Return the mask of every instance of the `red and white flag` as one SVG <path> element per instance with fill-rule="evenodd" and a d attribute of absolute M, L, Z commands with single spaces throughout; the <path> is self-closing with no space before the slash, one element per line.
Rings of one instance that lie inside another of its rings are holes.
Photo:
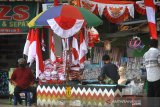
<path fill-rule="evenodd" d="M 33 32 L 35 31 L 33 30 L 31 37 L 30 46 L 29 47 L 28 56 L 27 63 L 30 63 L 29 67 L 30 66 L 32 66 L 30 65 L 34 62 L 36 55 L 36 35 L 38 35 L 38 30 L 37 28 L 34 34 Z"/>
<path fill-rule="evenodd" d="M 149 29 L 150 30 L 150 34 L 153 40 L 154 39 L 158 39 L 157 33 L 156 22 L 155 17 L 155 13 L 156 7 L 154 3 L 154 0 L 144 0 L 144 4 L 145 2 L 147 16 Z"/>
<path fill-rule="evenodd" d="M 72 63 L 73 65 L 77 65 L 79 62 L 79 52 L 78 39 L 77 41 L 78 35 L 77 34 L 73 36 L 72 45 Z"/>
<path fill-rule="evenodd" d="M 35 34 L 36 42 L 36 78 L 40 76 L 38 75 L 44 71 L 44 67 L 42 54 L 42 50 L 39 38 L 38 34 L 38 30 L 36 28 L 36 36 Z"/>
<path fill-rule="evenodd" d="M 44 42 L 44 32 L 42 28 L 41 42 L 43 52 L 44 50 L 45 52 L 45 46 L 46 46 Z"/>
<path fill-rule="evenodd" d="M 55 60 L 56 61 L 55 48 L 55 44 L 53 35 L 50 35 L 50 58 L 54 64 Z"/>
<path fill-rule="evenodd" d="M 79 57 L 79 62 L 80 60 L 79 64 L 80 62 L 80 67 L 83 68 L 84 66 L 84 61 L 86 60 L 86 56 L 87 52 L 88 52 L 87 47 L 83 33 L 83 31 L 81 31 L 80 34 L 80 44 Z"/>
<path fill-rule="evenodd" d="M 24 46 L 23 54 L 28 56 L 29 46 L 30 46 L 32 31 L 34 35 L 34 30 L 32 28 L 30 31 L 29 29 L 29 33 L 28 31 L 26 42 Z"/>

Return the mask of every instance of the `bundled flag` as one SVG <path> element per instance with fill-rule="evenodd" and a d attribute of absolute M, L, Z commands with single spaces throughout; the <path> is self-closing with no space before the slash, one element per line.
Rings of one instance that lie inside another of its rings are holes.
<path fill-rule="evenodd" d="M 41 37 L 42 35 L 41 40 L 42 50 L 45 51 L 45 47 L 44 38 L 44 31 L 42 29 L 42 33 Z"/>
<path fill-rule="evenodd" d="M 72 44 L 72 64 L 77 65 L 79 62 L 79 58 L 78 60 L 79 56 L 79 52 L 78 39 L 77 41 L 78 35 L 74 35 L 73 37 Z"/>
<path fill-rule="evenodd" d="M 154 39 L 158 39 L 157 32 L 156 24 L 155 17 L 155 13 L 156 7 L 153 1 L 154 0 L 144 0 L 144 4 L 145 2 L 147 16 L 149 29 L 150 30 L 150 34 L 153 40 Z"/>
<path fill-rule="evenodd" d="M 79 59 L 80 63 L 79 61 L 80 67 L 81 68 L 85 67 L 84 66 L 84 62 L 86 57 L 85 57 L 87 53 L 88 52 L 87 47 L 83 33 L 83 31 L 80 31 L 80 46 L 79 55 Z"/>
<path fill-rule="evenodd" d="M 36 57 L 36 35 L 38 35 L 38 30 L 37 28 L 34 35 L 34 30 L 32 31 L 30 43 L 28 51 L 28 56 L 27 63 L 29 63 L 31 64 L 28 66 L 32 66 L 31 65 L 34 61 Z"/>
<path fill-rule="evenodd" d="M 31 45 L 31 40 L 34 36 L 34 29 L 30 29 L 27 35 L 26 43 L 25 43 L 24 47 L 23 54 L 28 56 L 29 49 L 30 43 Z"/>
<path fill-rule="evenodd" d="M 36 29 L 35 39 L 36 41 L 36 59 L 35 57 L 36 61 L 36 78 L 40 76 L 38 75 L 44 71 L 44 67 L 42 55 L 42 51 L 41 48 L 42 50 L 41 46 L 38 34 L 38 29 Z"/>
<path fill-rule="evenodd" d="M 55 44 L 53 35 L 50 35 L 50 60 L 51 58 L 52 62 L 55 62 L 56 61 L 55 48 Z"/>

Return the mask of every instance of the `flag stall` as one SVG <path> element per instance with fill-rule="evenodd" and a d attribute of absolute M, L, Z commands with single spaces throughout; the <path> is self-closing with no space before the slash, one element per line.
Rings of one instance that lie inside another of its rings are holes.
<path fill-rule="evenodd" d="M 80 69 L 84 69 L 84 63 L 87 52 L 88 51 L 87 46 L 88 44 L 86 38 L 86 33 L 89 28 L 95 26 L 102 24 L 102 20 L 98 18 L 98 17 L 87 10 L 83 8 L 77 7 L 70 5 L 61 5 L 59 6 L 51 7 L 51 8 L 39 14 L 28 23 L 29 28 L 30 27 L 40 27 L 38 26 L 49 27 L 53 32 L 49 37 L 49 44 L 50 56 L 49 60 L 45 63 L 45 61 L 43 61 L 42 54 L 42 50 L 44 51 L 45 50 L 44 37 L 44 31 L 39 31 L 40 28 L 31 28 L 29 32 L 26 40 L 26 44 L 24 50 L 24 55 L 28 56 L 27 62 L 31 65 L 35 60 L 36 62 L 36 78 L 40 78 L 38 79 L 43 80 L 47 77 L 47 82 L 51 83 L 55 80 L 59 80 L 61 78 L 62 81 L 69 81 L 69 80 L 71 76 L 72 79 L 79 73 Z M 62 55 L 60 55 L 56 56 L 55 43 L 55 36 L 60 36 L 62 39 L 63 51 Z M 50 70 L 46 67 L 49 62 L 50 64 Z M 78 71 L 73 73 L 69 73 L 71 70 Z M 67 12 L 67 11 L 74 11 L 72 14 Z M 51 77 L 56 77 L 57 78 L 52 80 Z M 59 72 L 55 73 L 56 69 Z M 52 75 L 52 71 L 54 71 L 53 75 Z M 91 18 L 94 20 L 89 20 Z M 41 37 L 36 37 L 41 35 Z M 69 74 L 71 74 L 71 75 L 69 78 Z"/>

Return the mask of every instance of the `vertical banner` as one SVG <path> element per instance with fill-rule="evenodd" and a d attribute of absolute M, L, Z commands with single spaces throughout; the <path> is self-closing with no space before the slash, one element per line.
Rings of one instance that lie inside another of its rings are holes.
<path fill-rule="evenodd" d="M 28 28 L 27 24 L 30 20 L 36 16 L 37 7 L 37 3 L 21 2 L 1 2 L 0 7 L 0 34 L 21 34 L 26 33 L 28 32 Z"/>

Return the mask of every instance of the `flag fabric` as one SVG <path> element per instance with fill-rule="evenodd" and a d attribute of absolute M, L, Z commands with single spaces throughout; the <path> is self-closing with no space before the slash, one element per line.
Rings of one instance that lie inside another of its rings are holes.
<path fill-rule="evenodd" d="M 44 67 L 42 55 L 42 50 L 39 38 L 38 33 L 38 29 L 36 29 L 36 36 L 35 34 L 36 42 L 36 59 L 35 57 L 36 61 L 36 78 L 40 76 L 38 75 L 44 71 Z"/>
<path fill-rule="evenodd" d="M 25 43 L 24 47 L 23 54 L 28 56 L 28 53 L 31 39 L 31 35 L 32 33 L 31 32 L 35 30 L 31 29 L 30 29 L 27 35 L 26 43 Z"/>
<path fill-rule="evenodd" d="M 78 39 L 77 41 L 78 35 L 77 34 L 73 36 L 72 45 L 72 63 L 73 65 L 77 65 L 79 62 L 79 52 Z"/>
<path fill-rule="evenodd" d="M 55 44 L 53 35 L 50 35 L 50 60 L 51 58 L 52 62 L 55 62 L 56 61 L 55 48 Z"/>
<path fill-rule="evenodd" d="M 42 36 L 41 34 L 42 38 L 41 36 L 41 42 L 42 50 L 45 51 L 45 46 L 46 46 L 44 42 L 44 31 L 42 29 Z"/>
<path fill-rule="evenodd" d="M 31 65 L 34 61 L 36 57 L 36 35 L 38 35 L 38 30 L 37 28 L 34 34 L 34 30 L 32 31 L 30 44 L 29 48 L 28 55 L 27 63 L 30 63 L 29 67 L 30 65 L 31 67 Z"/>
<path fill-rule="evenodd" d="M 157 33 L 156 22 L 155 17 L 155 13 L 156 7 L 153 0 L 144 0 L 144 1 L 146 8 L 147 17 L 149 29 L 150 30 L 150 34 L 153 40 L 154 39 L 158 39 Z"/>
<path fill-rule="evenodd" d="M 88 53 L 87 47 L 83 33 L 83 31 L 80 31 L 80 45 L 79 56 L 79 60 L 80 68 L 83 68 L 84 66 L 84 62 L 86 57 L 87 51 Z"/>

